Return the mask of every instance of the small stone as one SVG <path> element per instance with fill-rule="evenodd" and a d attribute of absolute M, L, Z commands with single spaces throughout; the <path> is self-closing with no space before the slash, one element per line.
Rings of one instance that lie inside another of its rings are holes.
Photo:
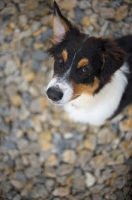
<path fill-rule="evenodd" d="M 48 58 L 48 54 L 46 52 L 39 50 L 35 50 L 32 54 L 33 59 L 34 59 L 38 61 L 42 61 Z"/>
<path fill-rule="evenodd" d="M 21 28 L 22 26 L 22 28 L 26 26 L 27 24 L 27 22 L 28 20 L 26 15 L 20 15 L 19 18 L 19 23 Z"/>
<path fill-rule="evenodd" d="M 124 19 L 126 16 L 127 18 L 128 12 L 128 6 L 126 5 L 122 6 L 121 6 L 117 9 L 115 17 L 116 21 L 120 21 Z"/>
<path fill-rule="evenodd" d="M 13 34 L 13 30 L 11 28 L 7 27 L 5 27 L 4 31 L 6 35 L 10 35 Z"/>
<path fill-rule="evenodd" d="M 84 148 L 88 149 L 93 150 L 96 148 L 96 137 L 93 135 L 89 135 L 85 141 L 84 139 Z"/>
<path fill-rule="evenodd" d="M 34 10 L 38 8 L 38 2 L 35 0 L 28 0 L 26 3 L 29 10 Z"/>
<path fill-rule="evenodd" d="M 91 173 L 87 172 L 86 175 L 86 183 L 87 187 L 90 187 L 94 185 L 96 181 L 96 179 Z"/>
<path fill-rule="evenodd" d="M 11 184 L 17 189 L 19 189 L 19 190 L 23 188 L 25 186 L 22 184 L 23 183 L 17 180 L 11 180 Z"/>
<path fill-rule="evenodd" d="M 70 139 L 73 138 L 73 133 L 69 132 L 66 132 L 63 137 L 66 139 Z"/>
<path fill-rule="evenodd" d="M 0 2 L 0 9 L 1 11 L 4 7 L 4 2 Z"/>
<path fill-rule="evenodd" d="M 40 28 L 41 24 L 39 21 L 34 21 L 31 26 L 32 33 L 33 32 L 34 32 L 38 30 Z"/>
<path fill-rule="evenodd" d="M 114 9 L 110 8 L 105 8 L 103 7 L 99 9 L 101 17 L 107 19 L 114 19 L 115 17 L 115 13 Z"/>
<path fill-rule="evenodd" d="M 86 16 L 82 18 L 81 23 L 83 26 L 89 27 L 90 25 L 90 18 L 87 16 Z"/>
<path fill-rule="evenodd" d="M 8 139 L 4 142 L 6 143 L 4 144 L 7 149 L 15 150 L 17 147 L 15 143 L 11 141 L 7 138 Z"/>
<path fill-rule="evenodd" d="M 4 70 L 6 75 L 10 75 L 15 72 L 15 71 L 17 68 L 17 67 L 14 61 L 12 60 L 8 60 L 6 64 L 5 70 Z"/>
<path fill-rule="evenodd" d="M 69 195 L 70 192 L 69 187 L 58 187 L 60 188 L 56 188 L 53 192 L 53 195 L 56 196 L 64 197 L 65 196 Z"/>
<path fill-rule="evenodd" d="M 127 131 L 132 130 L 132 118 L 128 118 L 128 119 L 122 121 L 122 123 L 121 121 L 119 125 L 121 130 L 123 131 Z"/>
<path fill-rule="evenodd" d="M 11 101 L 12 105 L 17 107 L 21 105 L 22 101 L 21 97 L 19 97 L 21 96 L 17 94 L 11 97 Z"/>
<path fill-rule="evenodd" d="M 92 156 L 92 153 L 91 152 L 86 150 L 81 150 L 83 151 L 79 152 L 79 155 L 77 160 L 79 164 L 80 164 L 83 169 L 90 160 Z"/>
<path fill-rule="evenodd" d="M 46 198 L 48 195 L 47 191 L 43 185 L 39 184 L 33 188 L 32 191 L 32 197 L 35 198 L 41 198 L 39 197 L 43 198 Z"/>
<path fill-rule="evenodd" d="M 52 167 L 46 166 L 45 170 L 44 171 L 44 176 L 52 178 L 55 178 L 56 176 L 56 169 L 55 169 Z"/>
<path fill-rule="evenodd" d="M 33 71 L 37 72 L 40 68 L 41 67 L 40 62 L 39 62 L 35 60 L 34 62 L 33 60 L 32 66 L 33 67 L 31 67 Z"/>
<path fill-rule="evenodd" d="M 57 159 L 56 155 L 50 155 L 46 161 L 46 165 L 49 166 L 56 166 L 57 164 Z"/>
<path fill-rule="evenodd" d="M 122 189 L 125 184 L 125 178 L 121 176 L 119 177 L 117 177 L 113 183 L 112 185 L 116 188 L 121 189 Z"/>
<path fill-rule="evenodd" d="M 25 171 L 25 175 L 26 173 L 27 178 L 32 178 L 39 175 L 41 172 L 41 168 L 39 166 L 35 167 L 30 167 L 32 166 L 28 167 Z"/>
<path fill-rule="evenodd" d="M 69 174 L 73 171 L 73 166 L 71 165 L 63 164 L 59 166 L 57 170 L 57 174 L 61 176 L 63 176 Z"/>
<path fill-rule="evenodd" d="M 64 1 L 60 2 L 60 5 L 61 9 L 65 10 L 69 10 L 73 9 L 76 5 L 77 4 L 77 0 L 73 0 L 69 3 L 67 3 L 67 0 L 62 0 Z"/>
<path fill-rule="evenodd" d="M 23 76 L 25 80 L 29 82 L 33 81 L 35 77 L 35 73 L 29 69 L 24 69 L 22 73 Z"/>
<path fill-rule="evenodd" d="M 52 137 L 51 132 L 50 131 L 47 131 L 40 133 L 38 139 L 40 141 L 44 140 L 45 141 L 51 141 Z"/>
<path fill-rule="evenodd" d="M 62 155 L 62 160 L 67 163 L 71 164 L 75 164 L 76 160 L 76 155 L 74 151 L 72 150 L 65 150 Z"/>
<path fill-rule="evenodd" d="M 108 143 L 112 142 L 113 138 L 113 136 L 111 132 L 106 128 L 102 129 L 98 134 L 98 143 L 101 144 L 110 144 Z"/>
<path fill-rule="evenodd" d="M 36 100 L 32 100 L 30 107 L 30 109 L 32 113 L 39 113 L 43 110 L 42 109 L 38 101 L 38 99 L 34 99 Z"/>
<path fill-rule="evenodd" d="M 114 163 L 119 165 L 124 163 L 124 157 L 121 153 L 116 159 L 116 163 Z"/>
<path fill-rule="evenodd" d="M 42 140 L 43 141 L 39 141 L 40 147 L 42 151 L 46 151 L 50 150 L 52 146 L 50 142 Z"/>

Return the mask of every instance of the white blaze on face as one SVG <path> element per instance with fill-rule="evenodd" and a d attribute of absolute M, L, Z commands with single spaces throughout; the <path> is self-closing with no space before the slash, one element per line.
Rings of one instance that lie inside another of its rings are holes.
<path fill-rule="evenodd" d="M 50 100 L 52 103 L 57 104 L 59 105 L 68 103 L 71 99 L 73 94 L 73 90 L 72 86 L 68 83 L 62 78 L 58 77 L 54 77 L 49 83 L 47 87 L 47 91 L 50 87 L 58 87 L 62 90 L 63 94 L 63 95 L 62 99 L 56 102 L 53 102 Z"/>

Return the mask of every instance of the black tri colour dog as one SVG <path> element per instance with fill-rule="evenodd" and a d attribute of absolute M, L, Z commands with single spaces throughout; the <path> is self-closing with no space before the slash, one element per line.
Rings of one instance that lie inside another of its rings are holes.
<path fill-rule="evenodd" d="M 73 120 L 77 122 L 86 123 L 94 125 L 101 125 L 108 119 L 110 119 L 117 115 L 123 108 L 132 102 L 132 36 L 123 37 L 114 41 L 110 39 L 96 38 L 82 33 L 67 20 L 62 14 L 56 2 L 54 2 L 53 31 L 53 46 L 49 49 L 49 53 L 53 56 L 55 61 L 54 66 L 54 74 L 52 79 L 49 83 L 47 89 L 47 95 L 51 102 L 57 105 L 65 105 L 65 109 Z"/>

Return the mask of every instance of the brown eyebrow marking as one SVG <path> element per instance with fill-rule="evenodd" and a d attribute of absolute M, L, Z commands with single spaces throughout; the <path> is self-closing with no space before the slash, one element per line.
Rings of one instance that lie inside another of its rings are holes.
<path fill-rule="evenodd" d="M 68 58 L 68 52 L 65 50 L 63 50 L 62 55 L 64 62 L 66 62 Z"/>
<path fill-rule="evenodd" d="M 78 63 L 78 68 L 82 67 L 88 64 L 89 62 L 90 61 L 86 58 L 81 59 Z"/>

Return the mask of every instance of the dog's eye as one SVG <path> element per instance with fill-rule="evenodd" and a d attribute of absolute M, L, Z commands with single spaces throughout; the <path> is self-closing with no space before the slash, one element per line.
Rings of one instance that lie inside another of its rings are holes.
<path fill-rule="evenodd" d="M 62 58 L 58 58 L 57 61 L 59 64 L 63 64 L 63 59 Z"/>
<path fill-rule="evenodd" d="M 87 73 L 88 72 L 88 68 L 86 67 L 82 67 L 81 70 L 82 73 Z"/>

